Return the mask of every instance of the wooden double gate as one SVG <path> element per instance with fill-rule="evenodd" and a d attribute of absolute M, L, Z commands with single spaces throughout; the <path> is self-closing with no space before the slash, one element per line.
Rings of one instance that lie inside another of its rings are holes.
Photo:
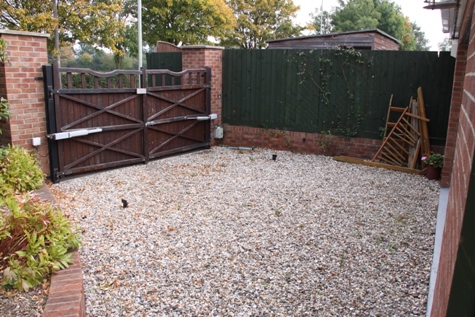
<path fill-rule="evenodd" d="M 210 147 L 210 120 L 216 116 L 210 114 L 210 92 L 211 72 L 210 68 L 185 70 L 181 72 L 174 72 L 167 70 L 118 70 L 107 73 L 99 73 L 89 69 L 59 68 L 43 66 L 43 75 L 45 86 L 51 178 L 55 182 L 72 175 L 139 163 L 145 163 L 152 159 L 193 150 Z"/>

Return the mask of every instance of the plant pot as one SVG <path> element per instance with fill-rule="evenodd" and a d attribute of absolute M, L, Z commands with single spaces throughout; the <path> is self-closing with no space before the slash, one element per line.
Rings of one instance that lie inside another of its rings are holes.
<path fill-rule="evenodd" d="M 432 180 L 436 180 L 440 179 L 441 169 L 442 168 L 436 168 L 432 165 L 427 165 L 426 176 L 428 179 Z"/>

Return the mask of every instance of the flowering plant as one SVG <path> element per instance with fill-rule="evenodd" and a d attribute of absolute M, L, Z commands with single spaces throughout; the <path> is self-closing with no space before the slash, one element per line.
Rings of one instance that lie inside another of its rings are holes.
<path fill-rule="evenodd" d="M 436 168 L 441 168 L 443 167 L 444 159 L 444 155 L 440 154 L 432 154 L 428 156 L 424 156 L 420 159 L 426 164 L 431 165 Z"/>

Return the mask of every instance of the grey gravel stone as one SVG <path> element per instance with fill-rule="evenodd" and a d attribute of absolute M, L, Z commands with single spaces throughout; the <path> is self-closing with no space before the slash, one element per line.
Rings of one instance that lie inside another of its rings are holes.
<path fill-rule="evenodd" d="M 417 175 L 411 175 L 379 168 L 338 162 L 328 157 L 267 150 L 241 151 L 220 147 L 154 161 L 148 164 L 119 169 L 61 182 L 51 188 L 59 205 L 83 231 L 83 245 L 80 250 L 84 273 L 87 312 L 89 316 L 420 316 L 425 314 L 434 237 L 439 184 Z M 124 209 L 121 199 L 127 200 L 129 206 Z M 277 160 L 272 161 L 272 154 L 277 154 Z"/>

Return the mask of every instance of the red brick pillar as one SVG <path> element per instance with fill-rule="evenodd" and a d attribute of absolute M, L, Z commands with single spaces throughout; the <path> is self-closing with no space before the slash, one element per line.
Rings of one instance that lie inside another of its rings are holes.
<path fill-rule="evenodd" d="M 211 87 L 211 113 L 216 113 L 219 117 L 211 122 L 211 135 L 213 135 L 214 127 L 217 125 L 221 125 L 222 121 L 222 65 L 223 47 L 205 46 L 184 46 L 182 49 L 182 69 L 211 67 L 212 72 Z M 213 137 L 211 141 L 214 146 L 215 142 Z"/>
<path fill-rule="evenodd" d="M 450 180 L 452 172 L 455 152 L 455 146 L 457 135 L 459 116 L 463 94 L 463 89 L 467 57 L 468 45 L 459 45 L 457 52 L 456 63 L 454 73 L 454 79 L 452 93 L 452 98 L 451 102 L 447 134 L 444 157 L 445 155 L 444 166 L 440 183 L 442 187 L 450 187 Z"/>
<path fill-rule="evenodd" d="M 41 144 L 37 149 L 38 159 L 44 172 L 49 174 L 49 167 L 48 150 L 46 136 L 46 117 L 42 75 L 42 65 L 48 64 L 47 47 L 47 39 L 50 35 L 29 32 L 6 30 L 0 30 L 0 38 L 4 39 L 7 45 L 7 53 L 9 61 L 0 66 L 0 96 L 8 100 L 11 114 L 8 120 L 0 120 L 0 128 L 3 132 L 0 136 L 0 146 L 9 144 L 21 146 L 27 149 L 36 151 L 32 144 L 32 137 L 41 137 Z"/>

